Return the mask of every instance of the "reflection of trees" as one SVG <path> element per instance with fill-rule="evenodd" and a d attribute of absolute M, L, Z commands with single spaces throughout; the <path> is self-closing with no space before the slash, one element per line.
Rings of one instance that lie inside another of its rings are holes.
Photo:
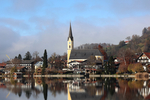
<path fill-rule="evenodd" d="M 22 93 L 22 91 L 20 87 L 18 94 L 19 97 L 21 97 Z"/>
<path fill-rule="evenodd" d="M 32 93 L 31 94 L 31 90 L 27 90 L 26 92 L 25 90 L 26 96 L 28 99 L 29 99 Z"/>
<path fill-rule="evenodd" d="M 144 81 L 140 80 L 141 81 L 130 81 L 128 82 L 128 86 L 132 89 L 136 89 L 144 87 L 143 86 Z"/>
<path fill-rule="evenodd" d="M 138 94 L 138 90 L 137 89 L 139 88 L 134 88 L 132 87 L 134 83 L 135 82 L 132 83 L 131 81 L 122 79 L 119 79 L 118 81 L 119 85 L 119 89 L 117 95 L 118 99 L 125 100 L 143 100 L 143 97 Z M 140 81 L 139 83 L 141 83 Z"/>
<path fill-rule="evenodd" d="M 105 78 L 105 83 L 104 81 L 105 85 L 105 90 L 107 91 L 112 95 L 113 95 L 115 91 L 115 87 L 116 79 L 114 78 Z"/>
<path fill-rule="evenodd" d="M 44 100 L 47 100 L 47 90 L 48 86 L 45 82 L 44 78 L 42 78 L 43 88 L 43 90 Z"/>
<path fill-rule="evenodd" d="M 67 84 L 64 84 L 62 81 L 62 79 L 55 79 L 48 84 L 49 86 L 49 92 L 50 90 L 52 94 L 55 98 L 56 97 L 56 93 L 60 93 L 59 94 L 63 91 L 65 93 L 67 93 Z"/>

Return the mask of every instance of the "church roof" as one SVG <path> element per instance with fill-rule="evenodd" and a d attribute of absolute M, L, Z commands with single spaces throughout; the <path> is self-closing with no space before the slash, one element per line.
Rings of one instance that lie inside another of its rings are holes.
<path fill-rule="evenodd" d="M 73 42 L 73 38 L 72 31 L 71 24 L 70 22 L 70 26 L 68 39 L 69 41 L 69 37 Z"/>
<path fill-rule="evenodd" d="M 76 49 L 72 49 L 70 56 L 70 59 L 86 59 L 90 57 L 91 56 L 95 56 L 95 55 L 99 56 L 103 56 L 101 52 L 97 49 L 82 49 L 80 50 Z"/>

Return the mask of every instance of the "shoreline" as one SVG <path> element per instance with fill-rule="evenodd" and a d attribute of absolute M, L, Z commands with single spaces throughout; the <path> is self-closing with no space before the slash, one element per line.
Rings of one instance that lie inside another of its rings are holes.
<path fill-rule="evenodd" d="M 63 75 L 59 74 L 61 75 L 33 75 L 33 77 L 85 77 L 85 75 Z M 89 78 L 96 77 L 120 77 L 131 78 L 135 78 L 135 75 L 89 75 Z M 30 75 L 24 75 L 21 77 L 32 77 L 32 75 L 28 76 Z M 0 77 L 10 77 L 5 75 L 4 75 L 0 75 Z"/>

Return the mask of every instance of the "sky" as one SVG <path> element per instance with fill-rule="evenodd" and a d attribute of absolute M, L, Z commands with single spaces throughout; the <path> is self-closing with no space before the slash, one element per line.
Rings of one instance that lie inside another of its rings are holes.
<path fill-rule="evenodd" d="M 55 52 L 56 54 L 63 55 L 67 50 L 67 38 L 69 34 L 69 27 L 71 23 L 74 40 L 74 46 L 76 47 L 83 44 L 88 43 L 104 43 L 117 44 L 121 41 L 126 39 L 126 37 L 131 36 L 135 34 L 141 36 L 143 28 L 150 26 L 150 0 L 0 0 L 0 62 L 10 60 L 6 56 L 6 54 L 12 59 L 20 54 L 24 57 L 28 50 L 32 55 L 35 51 L 39 51 L 39 56 L 43 56 L 45 48 L 49 57 Z"/>

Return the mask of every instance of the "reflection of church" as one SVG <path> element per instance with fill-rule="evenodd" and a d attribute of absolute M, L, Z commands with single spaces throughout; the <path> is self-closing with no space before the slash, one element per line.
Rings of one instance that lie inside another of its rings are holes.
<path fill-rule="evenodd" d="M 104 95 L 104 87 L 102 85 L 98 85 L 98 83 L 94 81 L 93 81 L 90 79 L 86 79 L 82 80 L 78 79 L 77 80 L 73 80 L 71 84 L 70 82 L 67 86 L 68 88 L 68 100 L 100 100 Z M 85 82 L 84 83 L 84 84 L 81 83 Z M 90 91 L 93 90 L 95 91 Z"/>
<path fill-rule="evenodd" d="M 69 35 L 67 41 L 67 65 L 69 68 L 69 63 L 71 62 L 75 62 L 79 64 L 78 62 L 82 62 L 87 60 L 90 56 L 95 56 L 96 59 L 101 59 L 102 63 L 104 62 L 104 57 L 101 52 L 97 49 L 74 49 L 74 38 L 73 38 L 71 25 L 70 23 Z"/>

